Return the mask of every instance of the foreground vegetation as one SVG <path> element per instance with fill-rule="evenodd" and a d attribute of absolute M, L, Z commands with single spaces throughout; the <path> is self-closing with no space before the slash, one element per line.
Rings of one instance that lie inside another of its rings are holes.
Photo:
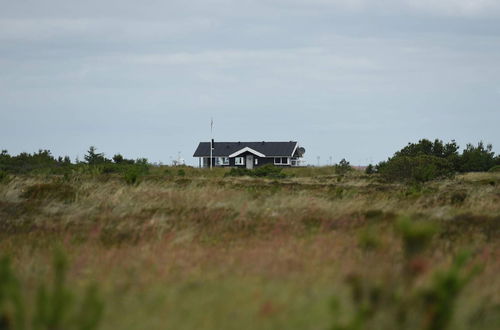
<path fill-rule="evenodd" d="M 423 183 L 386 181 L 381 175 L 339 170 L 334 167 L 285 169 L 276 179 L 265 176 L 231 176 L 223 169 L 206 170 L 162 166 L 138 173 L 133 181 L 124 172 L 72 171 L 58 175 L 44 173 L 8 174 L 0 184 L 0 258 L 5 257 L 0 264 L 0 329 L 269 329 L 497 329 L 500 319 L 500 173 L 468 173 Z"/>

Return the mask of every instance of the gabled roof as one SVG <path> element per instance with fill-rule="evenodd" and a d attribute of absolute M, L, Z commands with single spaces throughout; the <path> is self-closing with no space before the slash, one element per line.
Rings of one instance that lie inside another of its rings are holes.
<path fill-rule="evenodd" d="M 227 157 L 240 154 L 238 152 L 246 148 L 252 149 L 253 153 L 248 149 L 242 152 L 248 151 L 255 154 L 255 152 L 262 154 L 266 157 L 292 157 L 297 147 L 297 141 L 281 142 L 267 142 L 263 141 L 261 142 L 214 142 L 212 157 Z M 210 142 L 200 142 L 193 156 L 194 157 L 210 157 Z"/>
<path fill-rule="evenodd" d="M 265 155 L 249 147 L 245 147 L 241 149 L 240 150 L 233 153 L 228 156 L 231 157 L 235 157 L 242 154 L 246 152 L 248 152 L 260 157 L 265 157 Z"/>

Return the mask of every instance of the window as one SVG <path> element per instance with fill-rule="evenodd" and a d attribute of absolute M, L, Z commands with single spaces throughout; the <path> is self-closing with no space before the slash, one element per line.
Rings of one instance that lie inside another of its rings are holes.
<path fill-rule="evenodd" d="M 254 160 L 254 164 L 257 165 L 258 165 L 258 160 L 256 157 Z"/>
<path fill-rule="evenodd" d="M 300 163 L 299 159 L 294 157 L 295 158 L 291 158 L 291 165 L 294 166 L 299 166 L 300 164 Z"/>
<path fill-rule="evenodd" d="M 229 165 L 229 158 L 227 157 L 217 157 L 216 160 L 216 165 L 220 166 L 225 165 Z"/>
<path fill-rule="evenodd" d="M 244 165 L 244 157 L 236 157 L 235 160 L 235 165 Z"/>
<path fill-rule="evenodd" d="M 289 163 L 289 158 L 287 157 L 275 157 L 274 160 L 274 164 L 277 165 L 288 165 Z"/>

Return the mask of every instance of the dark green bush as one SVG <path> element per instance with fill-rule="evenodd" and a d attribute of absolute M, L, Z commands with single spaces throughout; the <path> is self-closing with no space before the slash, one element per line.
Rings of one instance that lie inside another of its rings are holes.
<path fill-rule="evenodd" d="M 403 164 L 411 159 L 416 159 L 426 156 L 445 160 L 449 163 L 444 167 L 450 167 L 455 172 L 465 172 L 486 171 L 495 165 L 500 165 L 500 158 L 493 153 L 491 143 L 485 146 L 482 141 L 475 146 L 469 143 L 460 155 L 458 152 L 459 147 L 454 140 L 446 144 L 442 141 L 437 139 L 433 142 L 426 139 L 422 139 L 417 143 L 411 143 L 395 153 L 393 157 L 386 162 L 381 162 L 377 167 L 377 169 L 385 167 L 388 163 L 392 163 L 390 171 L 393 172 L 395 167 L 411 167 L 411 165 Z M 420 181 L 426 181 L 435 177 L 441 176 L 440 170 L 445 163 L 440 163 L 434 160 L 427 166 L 419 165 L 411 171 L 415 170 L 420 173 L 411 174 L 416 176 L 413 180 Z M 419 161 L 411 161 L 416 164 Z"/>
<path fill-rule="evenodd" d="M 271 164 L 267 164 L 257 168 L 253 170 L 253 175 L 257 177 L 281 178 L 285 178 L 286 174 L 282 172 L 283 168 L 281 167 L 275 166 Z"/>
<path fill-rule="evenodd" d="M 108 162 L 110 162 L 110 160 L 105 158 L 103 153 L 97 153 L 97 148 L 93 146 L 90 146 L 89 149 L 84 157 L 85 161 L 90 165 L 95 165 L 102 164 Z"/>
<path fill-rule="evenodd" d="M 365 173 L 369 175 L 375 173 L 375 169 L 373 165 L 371 164 L 370 164 L 366 167 L 365 172 Z"/>
<path fill-rule="evenodd" d="M 105 174 L 118 173 L 122 172 L 124 167 L 117 164 L 110 163 L 106 163 L 102 165 L 100 165 L 102 169 L 101 168 L 101 173 Z"/>
<path fill-rule="evenodd" d="M 253 176 L 253 172 L 251 170 L 244 168 L 236 167 L 238 168 L 231 168 L 230 171 L 225 174 L 225 176 Z"/>
<path fill-rule="evenodd" d="M 349 162 L 344 159 L 342 159 L 339 163 L 339 164 L 334 165 L 335 172 L 338 174 L 343 175 L 352 170 L 352 167 L 351 167 Z"/>
<path fill-rule="evenodd" d="M 465 150 L 463 151 L 460 162 L 461 166 L 460 170 L 463 172 L 470 172 L 487 171 L 495 165 L 495 161 L 494 152 L 492 151 L 492 147 L 491 143 L 486 146 L 480 141 L 477 146 L 471 145 L 473 144 L 468 144 Z"/>
<path fill-rule="evenodd" d="M 129 167 L 123 174 L 123 178 L 127 184 L 132 185 L 138 183 L 141 173 L 137 167 L 133 166 Z"/>
<path fill-rule="evenodd" d="M 103 153 L 97 153 L 95 147 L 90 147 L 85 156 L 84 155 L 85 162 L 76 161 L 74 165 L 68 156 L 54 158 L 49 150 L 39 150 L 38 152 L 31 154 L 23 152 L 16 156 L 12 156 L 8 154 L 7 150 L 0 151 L 0 171 L 4 171 L 8 173 L 19 174 L 31 173 L 36 174 L 53 174 L 68 175 L 75 172 L 82 174 L 86 174 L 95 175 L 126 172 L 130 166 L 138 166 L 142 175 L 149 171 L 149 165 L 146 158 L 140 158 L 136 160 L 126 159 L 119 154 L 114 155 L 113 160 L 105 158 Z"/>
<path fill-rule="evenodd" d="M 244 168 L 233 168 L 224 175 L 227 176 L 244 176 L 259 177 L 276 178 L 278 179 L 287 177 L 287 175 L 281 171 L 283 171 L 282 167 L 275 166 L 271 164 L 267 164 L 260 167 L 254 168 L 256 169 L 251 170 Z"/>
<path fill-rule="evenodd" d="M 124 161 L 124 157 L 120 154 L 115 154 L 112 159 L 114 163 L 119 164 L 123 162 Z"/>
<path fill-rule="evenodd" d="M 177 171 L 177 175 L 179 176 L 183 176 L 182 177 L 186 175 L 186 173 L 184 169 L 180 169 Z"/>
<path fill-rule="evenodd" d="M 0 169 L 9 173 L 19 174 L 33 172 L 40 172 L 58 174 L 66 172 L 71 168 L 71 163 L 68 157 L 58 157 L 58 159 L 54 158 L 49 150 L 39 150 L 38 152 L 31 154 L 23 152 L 16 156 L 12 156 L 8 154 L 7 150 L 2 150 L 0 154 Z"/>
<path fill-rule="evenodd" d="M 392 181 L 417 182 L 424 182 L 439 178 L 448 177 L 452 176 L 454 173 L 453 165 L 446 159 L 433 156 L 423 155 L 413 157 L 405 156 L 398 156 L 391 158 L 386 162 L 380 163 L 378 167 L 378 171 L 385 180 Z"/>
<path fill-rule="evenodd" d="M 418 156 L 423 155 L 433 156 L 441 158 L 446 158 L 456 156 L 458 156 L 458 151 L 459 147 L 453 139 L 450 143 L 445 143 L 441 140 L 437 139 L 433 142 L 427 139 L 423 139 L 416 143 L 410 143 L 399 151 L 395 153 L 395 156 L 405 156 L 414 157 Z"/>
<path fill-rule="evenodd" d="M 490 172 L 500 172 L 500 165 L 496 165 L 492 167 L 487 171 Z"/>

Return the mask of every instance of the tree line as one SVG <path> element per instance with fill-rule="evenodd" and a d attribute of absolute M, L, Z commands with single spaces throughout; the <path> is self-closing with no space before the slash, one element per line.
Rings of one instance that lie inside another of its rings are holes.
<path fill-rule="evenodd" d="M 453 140 L 446 143 L 438 139 L 432 141 L 423 139 L 415 143 L 410 143 L 400 150 L 396 151 L 393 156 L 375 166 L 369 165 L 366 170 L 366 174 L 376 174 L 381 178 L 388 181 L 409 182 L 424 182 L 438 178 L 451 177 L 456 173 L 490 171 L 500 171 L 500 155 L 495 155 L 492 145 L 480 142 L 476 145 L 467 144 L 465 149 L 461 152 L 458 144 Z M 151 165 L 146 158 L 128 159 L 118 153 L 108 159 L 104 153 L 98 153 L 96 147 L 90 146 L 81 162 L 77 159 L 74 163 L 68 156 L 60 157 L 54 157 L 49 150 L 40 150 L 32 154 L 24 152 L 17 155 L 11 155 L 5 150 L 0 151 L 0 174 L 23 174 L 28 173 L 67 174 L 75 172 L 82 173 L 121 173 L 132 178 L 130 181 L 134 181 L 140 175 L 147 173 Z M 351 169 L 350 163 L 343 159 L 335 168 L 337 173 L 344 173 Z"/>
<path fill-rule="evenodd" d="M 120 154 L 116 154 L 111 158 L 106 158 L 104 153 L 98 153 L 96 147 L 91 146 L 86 153 L 83 161 L 76 160 L 73 164 L 69 156 L 60 157 L 56 157 L 51 154 L 50 150 L 39 150 L 38 152 L 30 153 L 23 152 L 17 155 L 10 155 L 7 150 L 0 151 L 0 170 L 12 174 L 22 174 L 35 172 L 39 172 L 53 174 L 63 174 L 75 170 L 83 170 L 90 168 L 94 170 L 97 168 L 101 172 L 106 173 L 121 172 L 131 167 L 147 168 L 149 165 L 147 158 L 127 159 Z"/>

